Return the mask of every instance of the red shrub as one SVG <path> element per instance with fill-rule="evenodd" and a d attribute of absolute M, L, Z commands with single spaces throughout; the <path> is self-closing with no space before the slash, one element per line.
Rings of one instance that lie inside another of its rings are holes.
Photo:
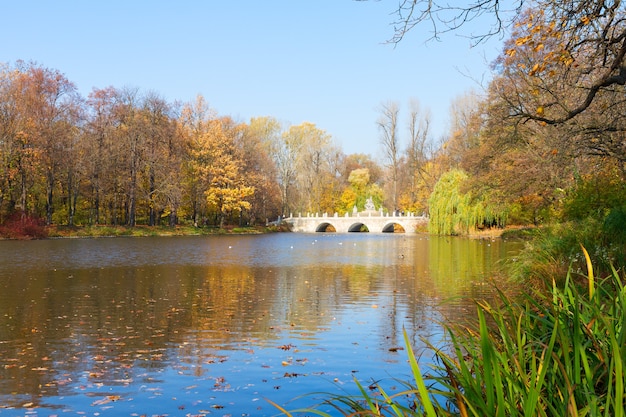
<path fill-rule="evenodd" d="M 0 237 L 12 239 L 39 239 L 47 237 L 47 232 L 45 228 L 45 222 L 38 218 L 20 213 L 14 213 L 0 225 Z"/>

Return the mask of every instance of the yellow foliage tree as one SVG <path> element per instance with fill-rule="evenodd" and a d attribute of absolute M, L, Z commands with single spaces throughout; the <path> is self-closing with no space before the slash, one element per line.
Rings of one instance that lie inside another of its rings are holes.
<path fill-rule="evenodd" d="M 249 198 L 254 195 L 255 189 L 247 183 L 243 170 L 243 162 L 233 140 L 238 128 L 232 126 L 231 120 L 222 118 L 208 121 L 206 131 L 199 137 L 195 147 L 192 151 L 193 159 L 195 167 L 200 176 L 205 187 L 204 193 L 208 208 L 216 214 L 220 229 L 224 226 L 225 217 L 235 214 L 239 214 L 243 211 L 250 208 Z"/>

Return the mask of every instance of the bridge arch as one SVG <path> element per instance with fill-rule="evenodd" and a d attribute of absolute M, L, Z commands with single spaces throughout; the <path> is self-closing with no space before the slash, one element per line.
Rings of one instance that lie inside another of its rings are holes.
<path fill-rule="evenodd" d="M 406 233 L 406 228 L 399 222 L 390 222 L 385 225 L 382 230 L 383 233 Z"/>
<path fill-rule="evenodd" d="M 348 232 L 366 232 L 366 233 L 370 231 L 368 226 L 365 224 L 361 222 L 358 222 L 354 223 L 348 227 Z"/>
<path fill-rule="evenodd" d="M 335 232 L 337 231 L 335 226 L 332 224 L 328 222 L 324 222 L 322 223 L 321 223 L 316 227 L 315 232 Z"/>

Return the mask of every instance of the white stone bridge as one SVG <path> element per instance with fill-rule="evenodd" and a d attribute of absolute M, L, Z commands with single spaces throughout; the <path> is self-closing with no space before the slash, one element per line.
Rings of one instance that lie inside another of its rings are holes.
<path fill-rule="evenodd" d="M 291 230 L 295 232 L 311 233 L 318 232 L 335 232 L 339 233 L 356 232 L 389 233 L 399 232 L 414 233 L 424 229 L 428 223 L 428 217 L 424 216 L 417 216 L 411 213 L 405 215 L 393 214 L 389 214 L 385 215 L 382 211 L 367 211 L 369 212 L 350 213 L 340 216 L 336 213 L 333 216 L 313 214 L 307 214 L 307 216 L 288 217 L 283 220 L 291 226 Z"/>

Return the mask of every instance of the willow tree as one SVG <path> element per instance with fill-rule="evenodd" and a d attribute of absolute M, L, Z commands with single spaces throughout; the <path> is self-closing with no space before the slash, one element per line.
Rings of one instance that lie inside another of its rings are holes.
<path fill-rule="evenodd" d="M 469 196 L 461 192 L 462 183 L 467 179 L 467 175 L 461 170 L 453 169 L 442 176 L 436 184 L 429 200 L 430 212 L 429 232 L 434 234 L 445 235 L 452 235 L 458 233 L 459 227 L 462 223 L 462 218 L 467 215 L 469 204 Z"/>
<path fill-rule="evenodd" d="M 429 229 L 430 233 L 442 235 L 452 235 L 468 233 L 472 230 L 494 226 L 503 226 L 506 220 L 506 210 L 499 209 L 488 202 L 483 195 L 473 196 L 470 191 L 465 192 L 463 187 L 468 179 L 468 175 L 460 169 L 454 169 L 444 174 L 436 184 L 429 200 L 430 210 L 430 216 Z"/>

